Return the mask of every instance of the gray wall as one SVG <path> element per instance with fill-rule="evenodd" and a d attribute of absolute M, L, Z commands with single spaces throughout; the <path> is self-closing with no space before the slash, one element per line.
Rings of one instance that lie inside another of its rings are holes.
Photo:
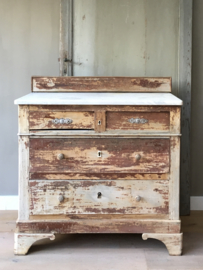
<path fill-rule="evenodd" d="M 203 15 L 203 0 L 194 0 L 193 21 L 193 61 L 192 84 L 192 115 L 191 124 L 192 124 L 191 131 L 192 129 L 191 138 L 191 196 L 203 196 Z"/>
<path fill-rule="evenodd" d="M 87 0 L 76 0 L 74 3 L 74 32 L 73 57 L 74 61 L 73 72 L 73 76 L 147 76 L 151 77 L 155 76 L 172 77 L 173 85 L 173 93 L 178 95 L 178 56 L 179 34 L 179 0 Z"/>
<path fill-rule="evenodd" d="M 33 75 L 43 75 L 58 76 L 59 72 L 58 62 L 59 26 L 59 0 L 0 0 L 0 120 L 1 124 L 0 143 L 0 195 L 16 195 L 17 193 L 17 128 L 17 106 L 14 106 L 13 100 L 21 96 L 30 92 L 30 77 Z M 202 26 L 203 24 L 203 0 L 194 0 L 193 33 L 193 73 L 192 96 L 192 131 L 191 138 L 192 142 L 191 157 L 191 195 L 196 196 L 203 196 L 203 131 L 203 122 L 202 118 L 203 114 L 203 30 Z"/>
<path fill-rule="evenodd" d="M 59 48 L 59 28 L 60 0 L 0 0 L 0 121 L 1 125 L 0 136 L 0 195 L 15 195 L 18 193 L 17 186 L 18 177 L 17 140 L 17 107 L 14 103 L 14 99 L 31 92 L 31 75 L 42 75 L 59 76 L 58 54 Z"/>

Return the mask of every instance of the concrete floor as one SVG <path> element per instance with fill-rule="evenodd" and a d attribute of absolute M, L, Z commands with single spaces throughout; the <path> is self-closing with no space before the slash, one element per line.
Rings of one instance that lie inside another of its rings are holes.
<path fill-rule="evenodd" d="M 150 239 L 144 242 L 141 238 L 141 235 L 126 234 L 108 235 L 95 235 L 58 235 L 54 241 L 46 240 L 41 240 L 35 243 L 31 248 L 28 256 L 13 256 L 13 232 L 15 228 L 15 221 L 17 217 L 17 211 L 0 211 L 0 270 L 43 270 L 59 270 L 63 269 L 70 270 L 112 270 L 147 270 L 166 270 L 170 269 L 175 270 L 184 270 L 188 269 L 192 270 L 203 269 L 203 212 L 193 211 L 189 217 L 182 217 L 182 230 L 184 233 L 183 252 L 183 256 L 175 257 L 169 256 L 164 244 L 156 240 Z"/>

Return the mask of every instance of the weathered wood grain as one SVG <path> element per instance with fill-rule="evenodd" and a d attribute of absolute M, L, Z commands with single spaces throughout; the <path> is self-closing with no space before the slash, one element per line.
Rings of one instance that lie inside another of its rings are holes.
<path fill-rule="evenodd" d="M 155 174 L 157 173 L 151 174 L 145 174 L 125 173 L 82 173 L 62 173 L 64 174 L 56 173 L 41 173 L 35 172 L 37 173 L 30 173 L 30 180 L 39 180 L 37 179 L 46 180 L 59 180 L 57 179 L 64 180 L 82 180 L 80 179 L 87 180 L 99 180 L 103 179 L 110 180 L 161 180 L 168 180 L 169 178 L 169 174 Z"/>
<path fill-rule="evenodd" d="M 29 130 L 29 106 L 25 105 L 22 105 L 18 106 L 18 132 L 22 134 L 28 132 Z"/>
<path fill-rule="evenodd" d="M 110 105 L 95 105 L 91 104 L 91 105 L 45 105 L 29 105 L 29 110 L 32 111 L 36 111 L 41 110 L 49 112 L 52 111 L 75 111 L 80 112 L 85 111 L 96 111 L 96 110 L 116 112 L 122 111 L 123 112 L 168 112 L 172 111 L 177 107 L 171 106 L 130 106 L 116 105 L 118 106 Z"/>
<path fill-rule="evenodd" d="M 170 116 L 169 112 L 162 112 L 158 113 L 152 112 L 122 112 L 107 112 L 107 130 L 112 130 L 116 129 L 121 130 L 141 130 L 150 131 L 154 130 L 158 131 L 169 130 L 170 126 Z M 140 123 L 131 123 L 129 120 L 131 119 L 144 119 L 148 121 L 144 124 Z"/>
<path fill-rule="evenodd" d="M 126 219 L 118 219 L 112 220 L 103 218 L 103 220 L 94 220 L 90 219 L 80 220 L 62 220 L 58 221 L 54 220 L 45 221 L 34 221 L 34 220 L 22 222 L 17 222 L 17 230 L 22 233 L 36 233 L 38 232 L 43 233 L 47 233 L 51 232 L 63 234 L 64 233 L 143 233 L 144 230 L 147 233 L 180 233 L 180 221 L 160 220 L 155 220 L 151 219 L 147 220 L 146 219 L 142 220 Z"/>
<path fill-rule="evenodd" d="M 61 214 L 168 214 L 168 181 L 153 181 L 149 180 L 145 181 L 127 181 L 129 180 L 121 181 L 91 180 L 57 181 L 49 180 L 45 181 L 39 180 L 33 180 L 29 182 L 30 189 L 30 215 Z M 59 195 L 63 195 L 63 201 L 59 202 Z M 140 196 L 140 201 L 137 201 L 137 196 Z"/>
<path fill-rule="evenodd" d="M 96 110 L 95 113 L 95 132 L 104 132 L 106 129 L 106 111 L 104 110 Z"/>
<path fill-rule="evenodd" d="M 18 137 L 18 142 L 19 164 L 18 176 L 19 194 L 19 205 L 18 216 L 18 220 L 25 220 L 29 218 L 29 192 L 28 188 L 29 178 L 29 137 L 24 135 Z M 27 106 L 19 106 L 18 109 L 18 128 L 19 132 L 23 134 L 28 132 L 29 130 L 29 107 Z"/>
<path fill-rule="evenodd" d="M 92 112 L 82 112 L 62 111 L 48 111 L 50 112 L 44 111 L 39 110 L 37 111 L 30 111 L 29 123 L 30 125 L 30 130 L 37 129 L 94 129 L 94 113 Z M 70 123 L 56 124 L 51 121 L 55 119 L 70 119 L 73 121 Z"/>
<path fill-rule="evenodd" d="M 169 186 L 169 198 L 170 196 L 169 211 L 170 219 L 178 220 L 179 216 L 179 211 L 180 185 L 180 137 L 171 137 L 170 142 L 171 147 L 170 150 L 170 167 Z"/>
<path fill-rule="evenodd" d="M 146 239 L 151 238 L 156 239 L 162 241 L 165 245 L 169 253 L 169 255 L 174 256 L 178 256 L 182 254 L 182 241 L 183 235 L 182 233 L 174 234 L 167 234 L 149 233 L 144 233 L 142 236 L 143 240 L 148 240 Z"/>
<path fill-rule="evenodd" d="M 57 220 L 62 220 L 60 221 L 69 220 L 76 220 L 80 219 L 85 220 L 89 219 L 94 220 L 110 219 L 113 221 L 117 219 L 121 219 L 119 220 L 126 219 L 133 219 L 139 220 L 137 219 L 148 220 L 169 220 L 169 215 L 167 214 L 155 214 L 157 215 L 151 214 L 105 214 L 61 214 L 59 215 L 31 215 L 29 216 L 29 220 L 41 221 L 45 222 L 44 221 L 52 220 L 50 221 Z"/>
<path fill-rule="evenodd" d="M 32 91 L 35 92 L 70 92 L 105 92 L 171 92 L 171 78 L 155 78 L 139 77 L 141 78 L 135 77 L 32 77 L 32 84 L 33 88 Z"/>
<path fill-rule="evenodd" d="M 14 254 L 17 255 L 23 255 L 27 254 L 28 251 L 32 244 L 37 241 L 42 239 L 49 238 L 50 240 L 54 240 L 55 239 L 55 235 L 53 233 L 49 233 L 45 234 L 44 233 L 34 234 L 18 233 L 15 233 L 14 236 Z"/>
<path fill-rule="evenodd" d="M 99 138 L 97 139 L 30 139 L 30 172 L 54 172 L 59 173 L 63 172 L 92 173 L 162 173 L 169 173 L 169 155 L 170 141 L 167 139 L 111 139 Z M 64 159 L 58 161 L 57 157 L 61 152 L 64 156 Z M 101 157 L 98 157 L 98 151 L 101 151 Z M 140 159 L 137 159 L 137 155 L 140 155 Z"/>

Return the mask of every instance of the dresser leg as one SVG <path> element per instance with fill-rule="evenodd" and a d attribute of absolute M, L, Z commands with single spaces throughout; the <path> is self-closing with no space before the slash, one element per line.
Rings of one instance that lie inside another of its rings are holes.
<path fill-rule="evenodd" d="M 55 239 L 55 235 L 50 233 L 51 234 L 35 234 L 19 233 L 15 233 L 14 236 L 14 254 L 17 255 L 23 255 L 27 254 L 28 251 L 32 244 L 38 240 L 44 239 L 46 238 L 50 238 L 48 239 L 53 240 Z"/>
<path fill-rule="evenodd" d="M 174 234 L 165 234 L 147 233 L 143 233 L 142 236 L 143 240 L 148 240 L 146 239 L 151 238 L 156 239 L 162 241 L 165 245 L 169 253 L 169 255 L 176 256 L 178 256 L 182 254 L 182 241 L 183 235 L 182 233 Z"/>

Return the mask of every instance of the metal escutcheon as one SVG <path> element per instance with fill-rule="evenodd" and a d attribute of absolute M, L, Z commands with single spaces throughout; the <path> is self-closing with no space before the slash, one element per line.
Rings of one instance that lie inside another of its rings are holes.
<path fill-rule="evenodd" d="M 66 118 L 67 119 L 61 118 L 62 119 L 55 118 L 57 119 L 53 119 L 52 122 L 54 124 L 70 124 L 74 121 L 72 119 Z"/>
<path fill-rule="evenodd" d="M 102 151 L 98 151 L 97 153 L 97 157 L 102 157 Z"/>
<path fill-rule="evenodd" d="M 147 119 L 139 118 L 132 118 L 128 120 L 130 123 L 135 124 L 144 124 L 148 122 L 148 120 Z"/>

